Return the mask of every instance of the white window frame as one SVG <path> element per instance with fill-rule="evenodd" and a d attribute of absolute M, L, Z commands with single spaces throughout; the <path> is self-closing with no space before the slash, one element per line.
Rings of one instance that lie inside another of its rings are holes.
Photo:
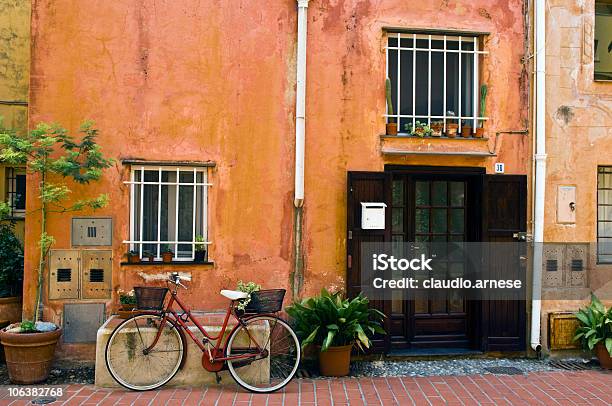
<path fill-rule="evenodd" d="M 208 240 L 208 188 L 213 185 L 208 182 L 208 167 L 174 166 L 138 165 L 131 168 L 130 180 L 122 182 L 130 187 L 130 238 L 122 242 L 129 245 L 131 250 L 137 250 L 142 258 L 144 244 L 157 245 L 155 260 L 161 261 L 161 245 L 174 246 L 174 251 L 173 261 L 179 262 L 183 261 L 195 261 L 195 245 L 209 245 L 213 242 Z M 158 198 L 157 223 L 157 241 L 142 240 L 143 233 L 144 185 L 157 185 L 159 196 L 161 196 L 162 185 L 175 186 L 175 214 L 174 229 L 175 241 L 161 241 L 161 198 Z M 178 205 L 180 186 L 193 186 L 194 190 L 193 197 L 193 241 L 178 241 L 178 218 L 179 214 Z M 204 242 L 196 242 L 196 224 L 197 220 L 196 209 L 197 187 L 203 187 L 203 195 L 201 211 Z M 191 257 L 178 257 L 178 245 L 192 245 Z M 162 171 L 176 171 L 176 182 L 162 182 Z M 193 182 L 180 182 L 180 172 L 193 171 L 194 175 Z M 144 181 L 144 172 L 158 170 L 158 181 Z M 140 238 L 136 239 L 136 224 L 134 216 L 136 205 L 138 205 L 140 220 L 138 234 Z M 141 185 L 140 199 L 137 203 L 135 190 L 136 185 Z M 197 173 L 203 173 L 202 182 L 197 182 Z M 136 181 L 136 172 L 140 172 L 140 181 Z"/>
<path fill-rule="evenodd" d="M 472 120 L 472 128 L 477 128 L 479 121 L 487 121 L 488 117 L 478 116 L 480 98 L 479 55 L 486 55 L 487 51 L 479 50 L 479 36 L 473 35 L 444 35 L 409 33 L 389 33 L 387 37 L 386 54 L 386 76 L 389 77 L 389 50 L 397 50 L 397 89 L 391 89 L 397 91 L 397 103 L 393 115 L 385 114 L 385 119 L 394 118 L 398 126 L 398 132 L 402 132 L 400 128 L 400 118 L 411 118 L 413 129 L 417 118 L 427 118 L 427 124 L 431 125 L 432 119 L 442 120 L 444 124 L 444 131 L 446 131 L 446 119 L 464 120 Z M 446 102 L 446 57 L 448 53 L 474 54 L 473 72 L 474 78 L 472 91 L 473 95 L 472 99 L 473 103 L 472 110 L 473 114 L 469 116 L 463 116 L 461 110 L 461 99 L 462 93 L 461 84 L 462 74 L 461 57 L 458 58 L 459 74 L 458 87 L 458 111 L 456 116 L 448 116 Z M 431 115 L 431 56 L 433 52 L 443 53 L 444 64 L 443 93 L 443 116 Z M 428 52 L 428 110 L 427 115 L 422 114 L 416 115 L 416 57 L 417 51 Z M 401 51 L 413 51 L 412 74 L 412 115 L 400 115 L 401 101 L 400 93 L 401 87 Z M 444 49 L 432 49 L 431 40 L 444 40 Z M 458 50 L 447 49 L 447 40 L 458 41 Z M 423 39 L 428 40 L 428 48 L 417 48 L 417 39 Z M 413 40 L 412 47 L 401 47 L 400 38 Z M 462 42 L 473 42 L 473 50 L 462 50 Z M 389 46 L 389 38 L 397 38 L 397 46 Z"/>

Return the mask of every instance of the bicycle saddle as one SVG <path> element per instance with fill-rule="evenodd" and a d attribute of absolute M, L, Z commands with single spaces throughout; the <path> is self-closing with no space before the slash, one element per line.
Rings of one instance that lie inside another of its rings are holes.
<path fill-rule="evenodd" d="M 248 294 L 244 292 L 231 290 L 221 290 L 220 293 L 223 296 L 231 300 L 235 300 L 244 299 L 248 297 Z"/>

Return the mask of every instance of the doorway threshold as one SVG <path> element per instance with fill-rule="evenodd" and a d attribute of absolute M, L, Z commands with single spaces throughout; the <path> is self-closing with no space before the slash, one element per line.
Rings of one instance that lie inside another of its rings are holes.
<path fill-rule="evenodd" d="M 392 357 L 419 357 L 442 356 L 462 356 L 481 355 L 485 354 L 481 351 L 471 349 L 459 348 L 414 348 L 416 349 L 411 349 L 393 350 L 386 354 L 387 356 Z"/>

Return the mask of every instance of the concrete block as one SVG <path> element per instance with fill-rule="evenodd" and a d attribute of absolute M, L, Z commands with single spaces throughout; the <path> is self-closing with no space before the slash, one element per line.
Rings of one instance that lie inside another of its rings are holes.
<path fill-rule="evenodd" d="M 206 385 L 213 385 L 217 383 L 215 374 L 205 370 L 202 365 L 202 353 L 199 347 L 187 336 L 187 358 L 184 366 L 175 376 L 172 380 L 165 385 L 167 387 L 200 387 Z M 105 355 L 106 346 L 109 338 L 117 325 L 124 320 L 112 315 L 99 329 L 97 333 L 96 350 L 95 381 L 95 386 L 108 388 L 121 387 L 111 376 L 106 366 Z M 269 370 L 269 359 L 265 359 L 253 363 L 249 366 L 243 367 L 258 371 L 262 368 Z M 219 383 L 223 385 L 232 384 L 235 382 L 227 370 L 218 373 L 221 379 Z M 209 335 L 218 335 L 221 329 L 220 324 L 214 323 L 214 325 L 208 326 L 203 326 Z M 191 332 L 201 341 L 203 336 L 196 326 L 190 326 Z M 202 316 L 202 320 L 219 319 L 219 317 Z M 223 340 L 230 334 L 232 325 L 229 325 Z M 152 329 L 149 333 L 154 335 L 155 331 Z M 197 318 L 200 320 L 199 313 Z"/>

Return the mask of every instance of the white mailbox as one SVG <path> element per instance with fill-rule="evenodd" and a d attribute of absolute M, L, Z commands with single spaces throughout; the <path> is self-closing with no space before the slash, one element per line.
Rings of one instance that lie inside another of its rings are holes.
<path fill-rule="evenodd" d="M 385 229 L 385 210 L 387 206 L 385 203 L 369 202 L 361 202 L 362 210 L 361 229 Z"/>

